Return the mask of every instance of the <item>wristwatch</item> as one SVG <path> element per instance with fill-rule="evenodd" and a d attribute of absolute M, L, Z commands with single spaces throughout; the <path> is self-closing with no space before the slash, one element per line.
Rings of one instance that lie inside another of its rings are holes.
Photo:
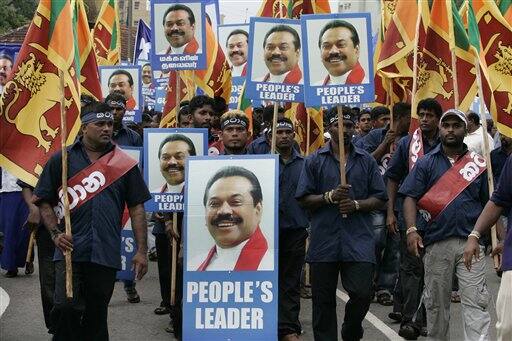
<path fill-rule="evenodd" d="M 358 211 L 360 210 L 360 205 L 358 201 L 357 200 L 353 200 L 355 206 L 355 210 Z"/>

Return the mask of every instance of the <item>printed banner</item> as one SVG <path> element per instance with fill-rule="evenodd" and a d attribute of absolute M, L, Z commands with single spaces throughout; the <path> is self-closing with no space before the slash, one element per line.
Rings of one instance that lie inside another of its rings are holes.
<path fill-rule="evenodd" d="M 207 148 L 208 134 L 207 129 L 191 128 L 186 129 L 164 128 L 145 128 L 144 133 L 144 178 L 152 196 L 145 204 L 146 211 L 159 212 L 183 212 L 186 161 L 189 156 L 201 156 L 206 155 L 208 147 Z"/>
<path fill-rule="evenodd" d="M 184 235 L 183 339 L 190 340 L 277 340 L 278 276 L 278 167 L 277 155 L 253 155 L 248 156 L 192 157 L 187 160 L 186 212 Z"/>
<path fill-rule="evenodd" d="M 122 93 L 127 100 L 126 106 L 127 106 L 125 114 L 123 118 L 123 122 L 141 122 L 141 116 L 143 101 L 141 89 L 141 67 L 138 65 L 124 65 L 120 66 L 99 66 L 101 87 L 104 99 L 105 98 L 114 91 L 118 91 Z"/>
<path fill-rule="evenodd" d="M 205 22 L 206 18 L 205 5 L 202 1 L 196 0 L 153 0 L 151 3 L 151 16 L 154 20 L 151 21 L 151 30 L 153 46 L 151 56 L 152 64 L 155 70 L 160 70 L 167 74 L 170 70 L 200 70 L 206 68 L 206 43 Z"/>
<path fill-rule="evenodd" d="M 250 32 L 249 37 L 250 55 L 247 72 L 246 97 L 255 100 L 262 100 L 268 102 L 302 102 L 304 98 L 304 88 L 301 40 L 301 28 L 299 20 L 252 17 L 250 21 Z"/>
<path fill-rule="evenodd" d="M 157 87 L 155 93 L 155 108 L 154 106 L 155 111 L 162 112 L 165 104 L 167 90 L 166 89 L 162 87 Z"/>
<path fill-rule="evenodd" d="M 312 15 L 305 15 L 301 17 L 303 46 L 304 52 L 304 64 L 306 68 L 304 73 L 305 95 L 305 103 L 307 107 L 327 107 L 357 103 L 369 103 L 374 101 L 373 49 L 370 17 L 370 13 L 349 13 L 347 14 Z"/>

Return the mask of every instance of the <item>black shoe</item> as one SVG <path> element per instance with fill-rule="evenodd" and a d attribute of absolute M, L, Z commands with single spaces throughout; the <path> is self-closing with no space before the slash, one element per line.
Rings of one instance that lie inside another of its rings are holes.
<path fill-rule="evenodd" d="M 420 331 L 420 335 L 424 337 L 427 337 L 428 335 L 427 329 L 426 327 L 422 327 Z"/>
<path fill-rule="evenodd" d="M 8 278 L 12 278 L 17 277 L 18 273 L 18 269 L 17 269 L 13 271 L 8 271 L 3 275 Z"/>
<path fill-rule="evenodd" d="M 402 316 L 401 312 L 392 312 L 388 314 L 388 317 L 392 320 L 397 322 L 401 322 L 402 318 Z"/>
<path fill-rule="evenodd" d="M 165 328 L 165 331 L 169 333 L 173 333 L 174 331 L 173 325 L 173 321 L 172 320 L 168 323 L 170 324 Z"/>
<path fill-rule="evenodd" d="M 159 307 L 157 307 L 154 311 L 155 314 L 160 315 L 166 315 L 170 313 L 170 309 L 169 307 L 161 306 Z"/>
<path fill-rule="evenodd" d="M 140 301 L 140 297 L 138 294 L 136 289 L 134 288 L 132 289 L 126 290 L 127 298 L 128 302 L 133 303 L 139 303 Z"/>
<path fill-rule="evenodd" d="M 30 275 L 34 273 L 34 265 L 31 261 L 30 263 L 26 263 L 25 269 L 25 273 L 26 275 Z"/>
<path fill-rule="evenodd" d="M 400 328 L 398 335 L 400 336 L 407 340 L 417 340 L 420 334 L 418 330 L 414 327 L 410 325 L 402 325 Z"/>

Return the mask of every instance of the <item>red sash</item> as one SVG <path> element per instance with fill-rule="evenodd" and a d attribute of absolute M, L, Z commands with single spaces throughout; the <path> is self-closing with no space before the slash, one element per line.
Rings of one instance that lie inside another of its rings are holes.
<path fill-rule="evenodd" d="M 352 68 L 345 82 L 345 84 L 361 84 L 363 81 L 365 77 L 365 72 L 359 62 Z M 328 75 L 325 79 L 323 85 L 329 85 L 330 81 L 330 75 Z"/>
<path fill-rule="evenodd" d="M 463 156 L 445 173 L 437 181 L 418 202 L 418 206 L 421 208 L 420 211 L 426 221 L 429 222 L 435 220 L 443 210 L 481 174 L 486 170 L 486 163 L 484 158 L 475 152 L 468 152 Z"/>
<path fill-rule="evenodd" d="M 198 43 L 194 37 L 186 46 L 183 52 L 183 54 L 196 54 L 199 47 Z M 171 46 L 169 46 L 166 52 L 166 54 L 170 54 L 171 52 Z"/>
<path fill-rule="evenodd" d="M 93 163 L 76 174 L 72 178 L 68 179 L 68 193 L 70 205 L 70 211 L 79 207 L 89 200 L 93 198 L 125 174 L 132 168 L 139 163 L 116 146 L 112 151 L 104 155 Z M 59 202 L 55 210 L 58 218 L 62 218 L 64 211 L 64 200 L 62 187 L 58 190 Z"/>
<path fill-rule="evenodd" d="M 247 62 L 246 62 L 243 69 L 242 68 L 241 77 L 245 77 L 246 76 L 247 68 Z"/>
<path fill-rule="evenodd" d="M 298 64 L 296 64 L 296 66 L 290 70 L 290 71 L 286 76 L 283 81 L 283 84 L 298 84 L 302 78 L 302 73 Z M 270 73 L 267 73 L 263 79 L 262 82 L 268 82 L 270 78 Z"/>
<path fill-rule="evenodd" d="M 261 231 L 259 225 L 256 230 L 243 248 L 233 270 L 236 271 L 254 271 L 258 270 L 259 265 L 268 248 L 267 242 Z M 216 246 L 214 246 L 209 252 L 206 258 L 197 269 L 197 271 L 206 271 L 207 268 L 216 252 Z"/>
<path fill-rule="evenodd" d="M 422 133 L 420 129 L 421 128 L 417 128 L 412 135 L 409 147 L 409 172 L 413 168 L 417 161 L 424 156 L 424 150 L 423 146 Z"/>

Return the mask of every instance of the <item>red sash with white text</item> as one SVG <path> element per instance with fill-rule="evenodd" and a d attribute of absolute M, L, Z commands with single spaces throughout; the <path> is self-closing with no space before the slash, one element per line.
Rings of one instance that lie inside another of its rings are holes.
<path fill-rule="evenodd" d="M 422 216 L 428 222 L 435 220 L 443 210 L 479 176 L 486 170 L 486 163 L 484 158 L 475 152 L 468 152 L 463 156 L 444 174 L 437 181 L 418 202 Z"/>
<path fill-rule="evenodd" d="M 420 129 L 421 128 L 417 128 L 412 135 L 409 147 L 409 172 L 413 168 L 417 161 L 424 156 L 424 150 L 422 137 L 422 133 Z"/>
<path fill-rule="evenodd" d="M 267 242 L 258 226 L 256 230 L 251 237 L 248 242 L 244 245 L 233 270 L 236 271 L 256 271 L 268 248 Z M 206 271 L 207 268 L 216 252 L 216 246 L 214 246 L 209 252 L 206 258 L 197 269 L 197 271 Z"/>
<path fill-rule="evenodd" d="M 70 211 L 79 207 L 89 200 L 93 198 L 125 174 L 132 168 L 139 163 L 116 146 L 113 150 L 101 157 L 93 163 L 76 174 L 72 178 L 68 179 L 68 194 Z M 59 202 L 55 210 L 58 218 L 64 217 L 64 199 L 62 187 L 58 190 Z"/>

